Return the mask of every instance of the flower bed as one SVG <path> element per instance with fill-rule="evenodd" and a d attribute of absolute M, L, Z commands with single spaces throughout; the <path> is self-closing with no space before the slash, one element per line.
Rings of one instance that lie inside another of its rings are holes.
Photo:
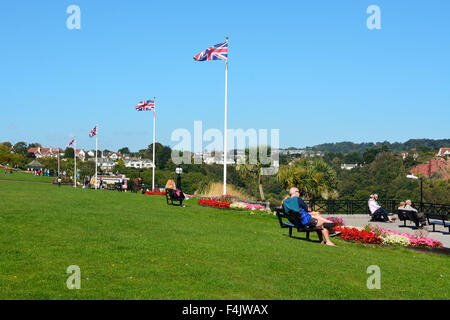
<path fill-rule="evenodd" d="M 165 192 L 164 192 L 148 191 L 143 194 L 150 195 L 165 195 Z"/>
<path fill-rule="evenodd" d="M 213 197 L 209 199 L 203 199 L 199 200 L 198 204 L 200 205 L 213 207 L 218 208 L 222 208 L 235 210 L 242 211 L 251 211 L 251 215 L 258 211 L 266 211 L 266 207 L 262 205 L 249 203 L 244 202 L 240 201 L 233 202 L 231 196 L 227 196 L 217 197 Z"/>
<path fill-rule="evenodd" d="M 266 209 L 265 206 L 260 205 L 256 204 L 252 204 L 243 202 L 233 202 L 230 206 L 230 208 L 233 208 L 247 210 L 264 210 Z"/>
<path fill-rule="evenodd" d="M 345 226 L 344 222 L 342 218 L 334 217 L 327 217 L 326 219 L 331 221 L 335 223 L 337 223 L 337 225 L 341 226 Z"/>
<path fill-rule="evenodd" d="M 345 240 L 354 241 L 364 243 L 377 244 L 381 244 L 382 240 L 374 233 L 366 230 L 360 230 L 356 228 L 344 227 L 342 227 L 338 225 L 334 229 L 339 232 L 341 232 L 340 237 Z"/>
<path fill-rule="evenodd" d="M 378 226 L 368 225 L 364 228 L 349 227 L 345 227 L 338 225 L 334 229 L 341 232 L 340 237 L 345 240 L 354 241 L 362 243 L 399 246 L 412 247 L 435 248 L 439 248 L 443 246 L 443 244 L 436 240 L 422 236 L 418 236 L 405 233 L 401 233 L 394 231 L 377 227 Z"/>
<path fill-rule="evenodd" d="M 207 206 L 218 208 L 222 208 L 229 209 L 230 207 L 230 203 L 223 201 L 218 201 L 214 199 L 202 199 L 198 201 L 199 206 L 200 205 Z"/>
<path fill-rule="evenodd" d="M 416 247 L 429 247 L 438 248 L 444 246 L 441 242 L 434 239 L 419 235 L 414 235 L 407 233 L 402 233 L 394 231 L 387 229 L 380 228 L 375 226 L 368 226 L 367 229 L 369 229 L 373 232 L 380 235 L 381 238 L 386 239 L 383 243 L 394 245 L 400 245 Z"/>

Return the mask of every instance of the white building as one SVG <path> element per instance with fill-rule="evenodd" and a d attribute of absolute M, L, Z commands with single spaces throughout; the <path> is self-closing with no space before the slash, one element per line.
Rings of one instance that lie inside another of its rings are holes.
<path fill-rule="evenodd" d="M 113 169 L 117 162 L 107 158 L 98 158 L 97 160 L 98 165 L 102 171 L 109 171 Z M 95 158 L 91 158 L 90 161 L 95 161 Z"/>
<path fill-rule="evenodd" d="M 450 148 L 440 148 L 439 152 L 438 152 L 437 156 L 441 157 L 450 156 Z"/>
<path fill-rule="evenodd" d="M 359 165 L 355 164 L 341 164 L 341 169 L 350 170 L 351 170 Z"/>
<path fill-rule="evenodd" d="M 132 158 L 124 161 L 125 165 L 125 167 L 140 168 L 144 169 L 149 168 L 153 168 L 153 166 L 154 166 L 152 161 L 148 159 L 138 159 Z"/>

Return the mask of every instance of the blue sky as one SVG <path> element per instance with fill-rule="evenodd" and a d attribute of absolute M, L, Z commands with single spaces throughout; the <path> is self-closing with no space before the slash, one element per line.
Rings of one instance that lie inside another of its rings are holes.
<path fill-rule="evenodd" d="M 186 1 L 91 1 L 84 0 L 58 1 L 18 1 L 0 3 L 0 141 L 39 142 L 45 146 L 65 146 L 75 134 L 80 148 L 92 149 L 96 142 L 87 136 L 95 124 L 99 124 L 99 148 L 114 150 L 127 146 L 134 152 L 152 143 L 152 114 L 133 111 L 140 100 L 157 96 L 157 141 L 172 146 L 177 143 L 169 140 L 174 129 L 185 128 L 192 131 L 195 120 L 203 120 L 203 129 L 216 128 L 223 130 L 224 88 L 224 65 L 223 61 L 195 62 L 192 57 L 209 46 L 222 42 L 226 36 L 230 36 L 229 57 L 229 129 L 280 129 L 280 147 L 303 147 L 328 142 L 351 141 L 358 142 L 405 141 L 411 138 L 449 138 L 450 102 L 450 2 L 446 0 L 416 1 L 345 0 L 283 1 L 237 1 L 198 3 Z M 81 30 L 70 30 L 66 27 L 67 7 L 74 4 L 81 8 Z M 368 5 L 378 5 L 381 10 L 381 30 L 369 30 L 366 25 Z"/>

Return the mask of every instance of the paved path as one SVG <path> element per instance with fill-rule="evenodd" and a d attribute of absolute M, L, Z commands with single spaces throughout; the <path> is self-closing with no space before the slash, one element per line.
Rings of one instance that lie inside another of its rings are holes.
<path fill-rule="evenodd" d="M 404 222 L 397 219 L 394 223 L 376 222 L 369 222 L 370 218 L 369 215 L 361 214 L 354 215 L 332 215 L 343 219 L 345 224 L 346 225 L 358 227 L 363 227 L 370 223 L 370 224 L 379 226 L 379 227 L 403 233 L 409 233 L 413 235 L 418 231 L 412 228 L 416 226 L 411 221 L 407 221 L 405 228 L 404 226 Z M 443 226 L 436 226 L 436 232 L 432 232 L 432 226 L 427 225 L 425 228 L 429 233 L 425 236 L 442 242 L 444 247 L 450 248 L 450 234 L 448 228 L 444 228 Z M 331 215 L 322 215 L 326 217 Z"/>

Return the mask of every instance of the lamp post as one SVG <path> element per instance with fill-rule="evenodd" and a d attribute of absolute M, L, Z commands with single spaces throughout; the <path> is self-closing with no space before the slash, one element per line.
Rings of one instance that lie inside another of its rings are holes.
<path fill-rule="evenodd" d="M 420 180 L 420 211 L 423 212 L 423 177 L 420 177 L 420 178 L 414 175 L 410 174 L 410 175 L 405 176 L 410 179 Z"/>
<path fill-rule="evenodd" d="M 183 171 L 183 170 L 179 165 L 175 170 L 175 171 L 177 175 L 177 182 L 176 184 L 178 189 L 181 190 L 182 190 L 181 187 L 181 175 Z"/>

